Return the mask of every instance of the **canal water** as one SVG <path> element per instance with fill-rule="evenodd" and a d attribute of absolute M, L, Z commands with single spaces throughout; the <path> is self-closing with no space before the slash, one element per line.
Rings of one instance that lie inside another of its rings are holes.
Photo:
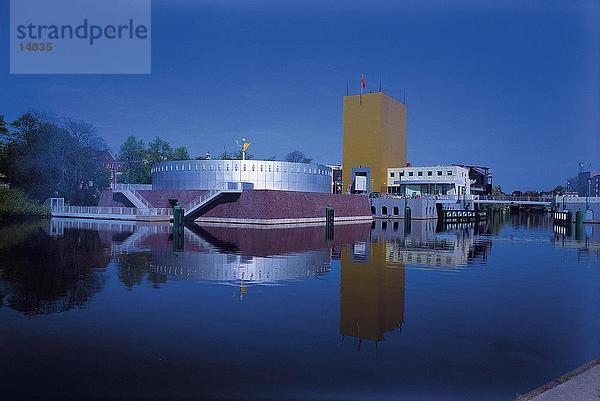
<path fill-rule="evenodd" d="M 503 222 L 497 217 L 487 222 L 440 227 L 433 222 L 413 222 L 409 228 L 395 221 L 336 226 L 332 238 L 327 238 L 324 227 L 258 229 L 254 228 L 190 225 L 179 235 L 172 236 L 170 226 L 66 219 L 0 226 L 0 400 L 44 399 L 124 399 L 417 400 L 509 400 L 600 356 L 600 226 L 589 226 L 577 234 L 553 225 L 546 215 L 520 215 Z"/>

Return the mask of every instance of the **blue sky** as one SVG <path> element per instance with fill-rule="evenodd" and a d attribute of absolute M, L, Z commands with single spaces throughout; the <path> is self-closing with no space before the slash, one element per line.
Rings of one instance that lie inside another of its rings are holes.
<path fill-rule="evenodd" d="M 599 1 L 452 2 L 422 1 L 409 2 L 347 1 L 299 2 L 154 0 L 152 10 L 152 75 L 9 75 L 8 50 L 2 51 L 0 78 L 0 112 L 10 121 L 23 112 L 34 109 L 93 122 L 114 152 L 128 135 L 135 135 L 147 141 L 158 135 L 177 145 L 186 145 L 194 155 L 235 149 L 234 139 L 244 135 L 252 141 L 251 153 L 258 157 L 283 156 L 291 150 L 300 149 L 319 162 L 334 163 L 341 160 L 342 100 L 348 81 L 355 92 L 364 72 L 368 90 L 377 90 L 381 76 L 384 91 L 399 99 L 406 93 L 408 104 L 408 159 L 415 165 L 463 163 L 491 166 L 495 181 L 506 190 L 549 189 L 576 173 L 579 160 L 600 169 L 600 7 Z M 1 44 L 9 48 L 8 1 L 2 0 L 0 8 Z"/>

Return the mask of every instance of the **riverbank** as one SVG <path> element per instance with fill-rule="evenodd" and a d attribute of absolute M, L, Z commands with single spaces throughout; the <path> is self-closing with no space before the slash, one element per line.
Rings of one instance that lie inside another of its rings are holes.
<path fill-rule="evenodd" d="M 43 218 L 50 217 L 50 210 L 37 201 L 30 198 L 21 190 L 16 189 L 0 189 L 0 221 L 7 221 L 34 218 Z"/>
<path fill-rule="evenodd" d="M 596 359 L 552 381 L 525 395 L 517 397 L 514 401 L 550 401 L 563 400 L 582 401 L 594 399 L 600 396 L 600 359 Z"/>

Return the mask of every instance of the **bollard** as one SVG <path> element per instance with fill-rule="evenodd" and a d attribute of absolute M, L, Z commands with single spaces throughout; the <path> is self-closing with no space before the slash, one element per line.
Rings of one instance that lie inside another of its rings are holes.
<path fill-rule="evenodd" d="M 329 241 L 333 240 L 334 236 L 334 210 L 332 207 L 328 206 L 326 209 L 326 240 Z"/>
<path fill-rule="evenodd" d="M 410 207 L 406 206 L 405 205 L 404 214 L 404 231 L 406 234 L 410 233 L 411 229 L 411 211 Z"/>
<path fill-rule="evenodd" d="M 579 209 L 576 213 L 576 240 L 580 240 L 584 239 L 584 228 L 583 223 L 584 217 L 584 213 L 583 211 Z"/>
<path fill-rule="evenodd" d="M 184 229 L 185 225 L 184 214 L 184 209 L 178 202 L 173 208 L 173 248 L 175 252 L 179 252 L 184 250 Z"/>

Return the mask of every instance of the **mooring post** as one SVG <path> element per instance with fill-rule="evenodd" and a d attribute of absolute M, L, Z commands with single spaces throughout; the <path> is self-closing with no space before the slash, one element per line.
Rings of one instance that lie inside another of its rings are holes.
<path fill-rule="evenodd" d="M 333 240 L 334 236 L 334 210 L 331 206 L 327 206 L 326 209 L 326 240 L 329 241 Z"/>
<path fill-rule="evenodd" d="M 185 211 L 183 207 L 178 202 L 173 208 L 173 247 L 175 252 L 182 251 L 184 250 L 184 238 L 185 216 Z"/>

